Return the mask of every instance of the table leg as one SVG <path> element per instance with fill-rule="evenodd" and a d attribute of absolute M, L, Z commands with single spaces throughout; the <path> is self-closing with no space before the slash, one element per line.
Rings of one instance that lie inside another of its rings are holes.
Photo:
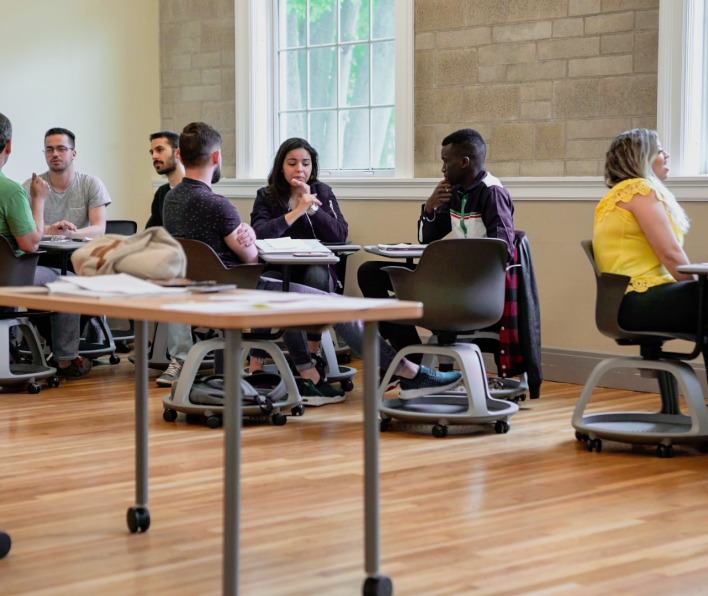
<path fill-rule="evenodd" d="M 364 332 L 364 425 L 365 505 L 365 571 L 367 576 L 362 591 L 366 595 L 388 596 L 394 592 L 390 578 L 379 574 L 380 554 L 379 470 L 379 455 L 378 388 L 379 351 L 378 340 L 378 322 L 366 322 Z"/>
<path fill-rule="evenodd" d="M 239 523 L 240 501 L 240 463 L 242 408 L 241 374 L 240 366 L 236 365 L 240 360 L 242 335 L 240 330 L 226 329 L 225 336 L 224 361 L 226 364 L 224 374 L 224 406 L 223 413 L 225 454 L 224 459 L 224 520 L 223 553 L 223 594 L 227 596 L 235 596 L 238 592 L 239 568 Z"/>
<path fill-rule="evenodd" d="M 148 507 L 149 466 L 148 461 L 148 380 L 147 347 L 148 325 L 146 321 L 135 320 L 135 429 L 136 505 L 128 509 L 127 516 L 127 524 L 132 533 L 147 531 L 150 525 L 150 517 Z"/>

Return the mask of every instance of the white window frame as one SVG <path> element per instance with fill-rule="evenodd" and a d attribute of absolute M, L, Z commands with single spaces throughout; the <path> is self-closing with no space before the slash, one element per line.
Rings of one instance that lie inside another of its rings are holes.
<path fill-rule="evenodd" d="M 277 25 L 274 2 L 263 0 L 234 0 L 236 41 L 235 47 L 236 149 L 236 179 L 252 180 L 266 178 L 279 142 L 275 137 L 275 120 L 277 116 L 273 98 L 274 78 L 277 72 L 274 38 Z M 395 83 L 396 137 L 396 154 L 393 178 L 413 178 L 414 150 L 414 8 L 411 0 L 396 0 L 396 79 Z M 335 173 L 331 179 L 340 179 Z"/>
<path fill-rule="evenodd" d="M 681 176 L 687 177 L 700 175 L 703 158 L 702 140 L 706 124 L 706 106 L 702 105 L 705 85 L 705 66 L 701 52 L 691 51 L 697 44 L 704 48 L 705 0 L 660 0 L 659 24 L 657 126 L 663 146 L 671 154 L 672 177 Z"/>

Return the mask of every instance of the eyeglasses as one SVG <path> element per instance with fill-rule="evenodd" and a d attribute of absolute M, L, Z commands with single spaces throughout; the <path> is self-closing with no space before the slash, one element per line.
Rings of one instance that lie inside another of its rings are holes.
<path fill-rule="evenodd" d="M 45 147 L 43 153 L 48 156 L 52 155 L 55 152 L 60 155 L 63 155 L 70 151 L 74 150 L 72 148 L 60 145 L 56 147 Z"/>

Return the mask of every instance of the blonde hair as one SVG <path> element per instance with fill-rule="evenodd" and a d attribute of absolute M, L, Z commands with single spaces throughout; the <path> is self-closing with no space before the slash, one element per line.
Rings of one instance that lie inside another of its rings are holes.
<path fill-rule="evenodd" d="M 683 233 L 687 232 L 690 226 L 689 218 L 674 196 L 666 187 L 653 171 L 652 163 L 659 154 L 659 139 L 657 131 L 646 129 L 638 128 L 623 132 L 614 139 L 609 148 L 606 155 L 605 172 L 605 183 L 610 188 L 625 180 L 635 178 L 643 178 L 648 180 L 658 196 L 666 204 L 667 210 L 673 222 Z"/>

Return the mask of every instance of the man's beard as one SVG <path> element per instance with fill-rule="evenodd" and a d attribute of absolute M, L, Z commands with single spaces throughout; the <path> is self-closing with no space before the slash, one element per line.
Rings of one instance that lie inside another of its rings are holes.
<path fill-rule="evenodd" d="M 219 164 L 215 169 L 212 174 L 212 178 L 211 180 L 212 184 L 216 184 L 221 178 L 221 168 Z"/>
<path fill-rule="evenodd" d="M 176 162 L 172 161 L 171 163 L 166 164 L 161 167 L 163 168 L 156 168 L 156 172 L 160 175 L 164 175 L 168 176 L 176 170 Z"/>

